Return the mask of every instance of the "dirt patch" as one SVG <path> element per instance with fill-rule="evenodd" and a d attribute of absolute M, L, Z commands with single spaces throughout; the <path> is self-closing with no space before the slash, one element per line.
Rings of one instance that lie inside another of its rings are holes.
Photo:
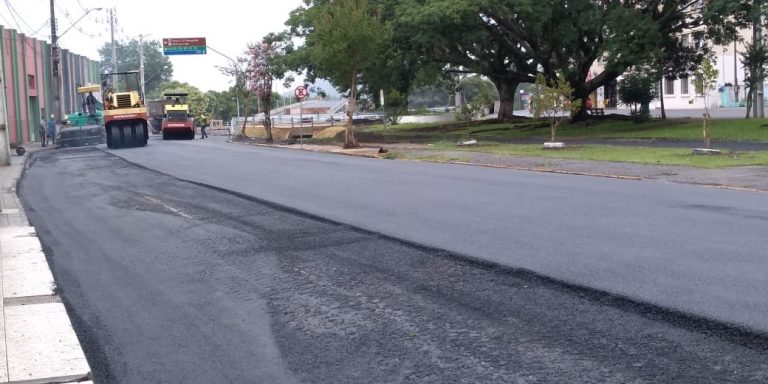
<path fill-rule="evenodd" d="M 345 130 L 345 126 L 336 126 L 332 127 L 328 127 L 316 133 L 312 138 L 319 139 L 330 139 L 334 138 Z"/>

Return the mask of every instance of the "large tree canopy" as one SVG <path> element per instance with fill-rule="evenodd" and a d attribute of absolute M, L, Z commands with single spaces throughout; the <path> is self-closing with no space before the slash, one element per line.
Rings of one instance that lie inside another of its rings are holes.
<path fill-rule="evenodd" d="M 317 24 L 327 7 L 340 5 L 338 1 L 322 0 L 305 0 L 305 6 L 295 11 L 288 22 L 292 36 L 304 39 L 305 47 L 292 56 L 294 67 L 308 70 L 311 79 L 323 66 L 317 52 L 331 53 L 340 64 L 344 59 L 376 69 L 361 72 L 358 85 L 370 92 L 390 88 L 409 93 L 418 78 L 437 69 L 445 74 L 472 73 L 483 75 L 496 85 L 500 99 L 499 118 L 512 118 L 514 96 L 519 83 L 532 83 L 539 73 L 553 83 L 561 76 L 572 85 L 574 98 L 583 99 L 600 87 L 613 82 L 624 73 L 639 65 L 655 68 L 656 76 L 678 77 L 692 72 L 709 50 L 702 42 L 710 30 L 724 23 L 732 7 L 702 8 L 712 2 L 730 3 L 725 0 L 521 0 L 375 0 L 367 2 L 374 15 L 390 28 L 391 33 L 374 61 L 350 56 L 334 49 L 340 41 L 364 43 L 359 35 L 341 36 L 349 22 L 333 34 L 318 34 Z M 679 37 L 692 31 L 698 43 L 690 44 Z"/>
<path fill-rule="evenodd" d="M 162 83 L 172 80 L 173 75 L 173 67 L 168 57 L 163 55 L 162 46 L 160 42 L 155 40 L 144 41 L 145 87 L 147 94 L 153 93 Z M 99 51 L 101 58 L 101 69 L 102 73 L 129 71 L 140 70 L 139 40 L 133 39 L 128 41 L 116 42 L 117 69 L 113 68 L 111 57 L 112 57 L 112 47 L 111 43 L 106 43 Z"/>
<path fill-rule="evenodd" d="M 548 80 L 555 81 L 559 72 L 573 85 L 575 98 L 583 98 L 601 86 L 608 84 L 636 64 L 646 64 L 660 56 L 665 47 L 680 47 L 679 36 L 684 30 L 701 28 L 703 17 L 697 8 L 701 3 L 697 0 L 484 0 L 407 0 L 401 2 L 398 21 L 421 51 L 425 59 L 436 61 L 456 69 L 485 75 L 498 87 L 501 99 L 500 118 L 511 117 L 511 105 L 516 87 L 521 82 L 532 82 L 538 73 L 544 74 Z M 601 70 L 593 77 L 590 73 L 599 59 Z M 696 56 L 682 56 L 675 59 L 700 59 Z"/>

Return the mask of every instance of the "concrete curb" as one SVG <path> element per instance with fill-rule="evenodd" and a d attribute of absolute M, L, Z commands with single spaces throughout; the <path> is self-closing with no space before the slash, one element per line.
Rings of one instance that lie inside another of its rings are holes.
<path fill-rule="evenodd" d="M 0 330 L 3 336 L 0 340 L 0 383 L 46 383 L 85 382 L 91 380 L 91 371 L 83 351 L 61 299 L 56 293 L 55 282 L 35 229 L 31 227 L 16 194 L 16 187 L 31 155 L 27 154 L 21 158 L 15 157 L 11 166 L 0 167 L 2 190 L 0 212 L 5 220 L 0 223 L 0 289 L 3 299 L 0 303 Z"/>

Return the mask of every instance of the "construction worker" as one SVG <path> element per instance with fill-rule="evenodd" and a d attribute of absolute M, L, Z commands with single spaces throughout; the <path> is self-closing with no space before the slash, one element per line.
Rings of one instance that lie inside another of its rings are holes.
<path fill-rule="evenodd" d="M 204 139 L 208 137 L 207 133 L 206 132 L 207 124 L 207 120 L 204 114 L 200 114 L 200 116 L 198 120 L 199 121 L 199 125 L 201 129 L 201 139 Z"/>
<path fill-rule="evenodd" d="M 46 147 L 47 145 L 47 124 L 45 120 L 43 115 L 40 120 L 39 132 L 41 140 L 42 146 L 42 147 Z"/>
<path fill-rule="evenodd" d="M 96 112 L 96 107 L 97 101 L 95 97 L 91 91 L 85 99 L 85 112 L 90 115 L 94 115 Z"/>
<path fill-rule="evenodd" d="M 55 117 L 54 115 L 50 115 L 50 117 L 47 123 L 48 136 L 49 142 L 53 145 L 55 145 L 56 127 Z"/>

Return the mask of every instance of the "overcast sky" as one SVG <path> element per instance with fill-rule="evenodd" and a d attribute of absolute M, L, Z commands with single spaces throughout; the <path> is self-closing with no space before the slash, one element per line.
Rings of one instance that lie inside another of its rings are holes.
<path fill-rule="evenodd" d="M 248 43 L 259 41 L 266 33 L 283 31 L 290 11 L 302 5 L 302 0 L 232 0 L 196 1 L 138 0 L 127 1 L 105 0 L 56 0 L 56 16 L 60 35 L 89 9 L 103 7 L 102 11 L 92 11 L 61 37 L 59 46 L 100 61 L 98 49 L 110 40 L 108 9 L 114 8 L 117 21 L 115 31 L 117 40 L 129 40 L 143 34 L 145 38 L 158 40 L 169 37 L 206 37 L 208 45 L 232 58 L 243 53 Z M 229 60 L 209 50 L 207 55 L 171 56 L 175 79 L 192 84 L 203 90 L 223 90 L 231 86 L 232 81 L 217 70 L 216 66 L 225 66 Z M 49 9 L 49 0 L 0 0 L 0 24 L 15 29 L 50 42 Z M 15 9 L 15 14 L 9 8 Z"/>

